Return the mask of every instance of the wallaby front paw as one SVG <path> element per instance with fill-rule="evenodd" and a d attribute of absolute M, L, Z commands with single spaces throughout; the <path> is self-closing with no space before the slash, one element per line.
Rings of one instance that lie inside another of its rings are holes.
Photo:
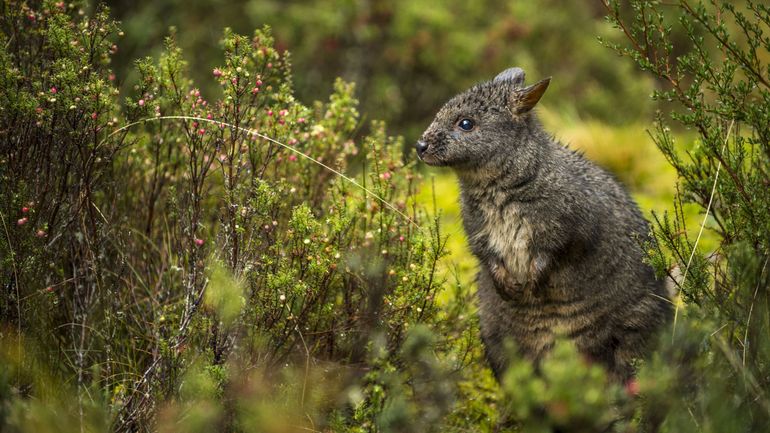
<path fill-rule="evenodd" d="M 508 300 L 512 299 L 516 295 L 520 295 L 523 290 L 528 290 L 529 282 L 527 281 L 521 281 L 509 272 L 501 260 L 498 260 L 490 266 L 490 271 L 496 287 L 501 296 Z"/>

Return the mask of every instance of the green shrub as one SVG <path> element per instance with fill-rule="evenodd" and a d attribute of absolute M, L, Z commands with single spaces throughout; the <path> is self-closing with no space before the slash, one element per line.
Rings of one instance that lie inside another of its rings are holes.
<path fill-rule="evenodd" d="M 654 230 L 660 246 L 651 255 L 661 274 L 674 274 L 680 295 L 677 321 L 655 360 L 644 369 L 640 386 L 648 395 L 654 417 L 664 420 L 663 431 L 766 431 L 770 426 L 770 408 L 767 391 L 770 387 L 770 347 L 767 337 L 770 326 L 768 259 L 770 255 L 770 139 L 770 78 L 768 64 L 770 9 L 763 3 L 750 0 L 739 2 L 712 1 L 705 4 L 680 0 L 672 8 L 653 1 L 632 1 L 633 15 L 623 15 L 616 1 L 605 2 L 611 20 L 626 36 L 629 44 L 614 46 L 621 54 L 631 57 L 641 68 L 660 78 L 667 86 L 654 97 L 675 102 L 677 108 L 670 117 L 676 122 L 698 133 L 697 141 L 683 153 L 675 144 L 665 115 L 659 115 L 653 135 L 658 147 L 677 172 L 680 184 L 673 214 L 656 215 Z M 687 226 L 682 203 L 696 204 L 704 214 L 698 227 Z M 701 235 L 704 230 L 713 232 L 720 241 L 715 249 L 702 249 Z M 674 19 L 689 38 L 684 45 L 675 46 L 671 35 Z"/>
<path fill-rule="evenodd" d="M 443 282 L 435 267 L 445 248 L 437 226 L 415 200 L 418 176 L 401 158 L 401 140 L 387 135 L 383 123 L 373 123 L 371 135 L 355 142 L 352 138 L 360 123 L 353 85 L 338 80 L 328 102 L 304 106 L 293 97 L 289 59 L 275 51 L 269 29 L 258 30 L 249 38 L 226 31 L 222 43 L 224 63 L 210 72 L 223 97 L 211 102 L 188 78 L 188 67 L 172 36 L 159 60 L 145 59 L 135 63 L 141 80 L 123 101 L 113 82 L 110 60 L 119 31 L 103 9 L 91 17 L 78 16 L 78 5 L 49 2 L 9 2 L 0 9 L 2 75 L 0 81 L 2 160 L 0 167 L 3 230 L 0 310 L 3 345 L 0 424 L 12 430 L 56 429 L 58 411 L 74 414 L 70 422 L 96 430 L 129 431 L 176 428 L 207 431 L 214 426 L 235 430 L 266 422 L 264 431 L 285 431 L 288 425 L 324 427 L 335 412 L 338 425 L 374 423 L 391 426 L 385 407 L 403 407 L 437 420 L 450 408 L 452 391 L 448 386 L 409 389 L 405 383 L 438 363 L 430 347 L 448 354 L 455 347 L 433 342 L 417 324 L 463 334 L 463 321 L 438 323 L 436 295 Z M 409 358 L 428 365 L 394 373 Z M 442 403 L 422 409 L 415 403 L 426 399 Z"/>

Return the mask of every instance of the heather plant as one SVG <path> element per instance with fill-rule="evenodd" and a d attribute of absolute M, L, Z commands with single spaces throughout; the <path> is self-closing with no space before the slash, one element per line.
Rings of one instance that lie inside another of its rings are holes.
<path fill-rule="evenodd" d="M 210 76 L 221 88 L 221 98 L 210 102 L 188 77 L 189 68 L 172 35 L 159 59 L 142 59 L 135 64 L 141 80 L 125 97 L 116 90 L 109 60 L 117 48 L 112 40 L 121 34 L 104 9 L 89 17 L 78 14 L 79 4 L 47 2 L 8 2 L 1 8 L 2 52 L 1 104 L 3 225 L 1 314 L 3 330 L 2 425 L 10 429 L 56 428 L 58 411 L 72 414 L 65 423 L 73 429 L 129 431 L 175 428 L 206 430 L 214 426 L 234 430 L 265 422 L 266 432 L 327 425 L 326 415 L 336 413 L 336 424 L 396 424 L 401 409 L 436 420 L 450 408 L 452 389 L 432 383 L 411 390 L 404 383 L 428 371 L 443 378 L 435 351 L 454 350 L 417 324 L 438 328 L 436 295 L 443 282 L 435 267 L 445 248 L 437 224 L 415 200 L 417 175 L 401 156 L 401 140 L 387 135 L 384 124 L 373 123 L 370 135 L 356 142 L 351 138 L 360 125 L 353 85 L 337 80 L 328 102 L 304 106 L 292 96 L 290 60 L 276 51 L 267 27 L 247 37 L 226 30 L 222 40 L 223 62 Z M 416 400 L 441 402 L 420 410 Z M 415 359 L 415 369 L 396 368 Z M 462 333 L 462 322 L 445 316 L 453 324 Z"/>
<path fill-rule="evenodd" d="M 767 169 L 770 158 L 770 77 L 768 65 L 770 10 L 763 2 L 691 2 L 682 0 L 667 8 L 657 2 L 632 1 L 633 14 L 623 14 L 618 2 L 604 2 L 611 22 L 627 37 L 627 44 L 613 45 L 618 52 L 633 59 L 644 70 L 659 78 L 666 86 L 653 96 L 673 102 L 679 107 L 668 117 L 660 113 L 652 135 L 659 149 L 676 170 L 680 181 L 673 214 L 655 215 L 654 231 L 659 245 L 652 248 L 651 258 L 662 274 L 671 274 L 679 291 L 678 318 L 655 360 L 643 370 L 640 388 L 649 400 L 650 411 L 663 424 L 662 431 L 767 431 L 770 417 L 767 392 L 770 349 L 766 338 L 770 321 L 768 303 L 768 269 L 770 221 L 770 180 Z M 697 141 L 685 147 L 674 142 L 670 121 L 697 132 Z M 695 206 L 704 214 L 698 227 L 688 226 L 683 208 Z M 703 231 L 714 233 L 719 240 L 714 250 L 701 248 Z M 675 46 L 671 34 L 676 25 L 688 35 L 687 44 Z"/>

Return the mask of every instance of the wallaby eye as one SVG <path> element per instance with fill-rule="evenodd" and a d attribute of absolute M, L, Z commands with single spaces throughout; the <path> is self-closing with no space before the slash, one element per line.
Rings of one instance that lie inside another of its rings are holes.
<path fill-rule="evenodd" d="M 475 123 L 470 119 L 465 118 L 460 120 L 457 124 L 457 125 L 461 130 L 466 131 L 470 131 L 475 127 Z"/>

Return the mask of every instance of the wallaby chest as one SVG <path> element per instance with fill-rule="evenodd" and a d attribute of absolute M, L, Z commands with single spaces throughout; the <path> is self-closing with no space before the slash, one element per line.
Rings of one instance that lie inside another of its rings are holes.
<path fill-rule="evenodd" d="M 506 203 L 506 197 L 502 194 L 486 193 L 480 196 L 475 196 L 470 193 L 465 195 L 463 199 L 463 213 L 466 230 L 472 251 L 493 273 L 502 276 L 504 272 L 514 282 L 520 284 L 526 283 L 529 277 L 532 259 L 531 248 L 533 240 L 531 225 L 518 203 Z"/>

